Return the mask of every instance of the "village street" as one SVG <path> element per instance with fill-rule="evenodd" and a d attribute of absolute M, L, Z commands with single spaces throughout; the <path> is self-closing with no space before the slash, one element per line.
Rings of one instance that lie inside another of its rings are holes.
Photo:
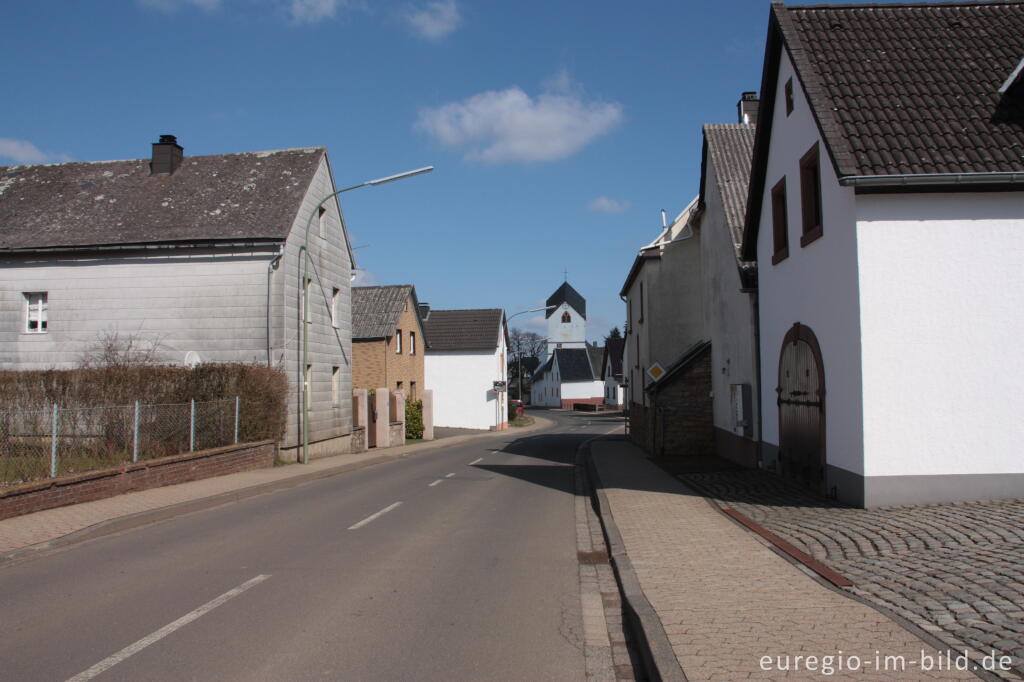
<path fill-rule="evenodd" d="M 573 462 L 580 442 L 620 428 L 621 418 L 548 411 L 554 425 L 518 439 L 515 433 L 481 438 L 156 523 L 0 565 L 0 678 L 13 680 L 108 679 L 138 680 L 429 679 L 583 679 L 586 673 L 577 542 L 577 513 Z"/>

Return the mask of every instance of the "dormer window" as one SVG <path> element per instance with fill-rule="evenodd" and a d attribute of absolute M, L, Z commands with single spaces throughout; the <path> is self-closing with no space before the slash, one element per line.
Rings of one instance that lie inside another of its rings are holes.
<path fill-rule="evenodd" d="M 564 311 L 560 321 L 564 324 L 572 323 L 571 322 L 571 317 L 568 311 Z"/>

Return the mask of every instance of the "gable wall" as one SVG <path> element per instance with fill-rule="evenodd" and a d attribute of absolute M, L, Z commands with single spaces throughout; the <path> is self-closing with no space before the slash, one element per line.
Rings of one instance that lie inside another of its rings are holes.
<path fill-rule="evenodd" d="M 310 298 L 309 359 L 313 372 L 309 440 L 311 444 L 323 441 L 321 446 L 311 446 L 311 457 L 347 450 L 347 444 L 335 439 L 350 435 L 352 422 L 351 264 L 342 219 L 335 200 L 325 203 L 327 210 L 326 240 L 320 238 L 316 217 L 313 221 L 309 239 L 311 262 L 316 266 L 308 271 L 312 281 Z M 282 264 L 274 274 L 274 358 L 289 375 L 292 397 L 284 446 L 291 447 L 301 443 L 298 419 L 301 404 L 302 348 L 300 331 L 300 289 L 301 269 L 300 248 L 303 244 L 306 221 L 321 199 L 334 191 L 329 165 L 325 156 L 297 213 L 288 238 Z M 331 373 L 334 366 L 340 367 L 339 404 L 332 405 Z M 332 323 L 330 313 L 332 290 L 335 286 L 341 291 L 337 312 L 337 329 Z"/>
<path fill-rule="evenodd" d="M 1024 333 L 1024 291 L 1019 285 L 1024 252 L 1024 192 L 996 193 L 864 195 L 858 197 L 857 243 L 861 282 L 866 473 L 874 477 L 949 474 L 977 474 L 1024 473 L 1021 444 L 1024 439 L 1024 392 L 1019 381 L 1024 374 L 1024 355 L 1019 346 Z M 1017 495 L 1024 495 L 1024 479 L 1017 478 Z M 991 490 L 978 495 L 1000 496 Z"/>
<path fill-rule="evenodd" d="M 727 224 L 714 164 L 708 163 L 707 168 L 705 210 L 700 222 L 704 325 L 712 344 L 710 361 L 713 404 L 713 421 L 720 454 L 734 460 L 741 459 L 745 465 L 756 464 L 756 442 L 760 437 L 757 415 L 757 385 L 754 322 L 754 295 L 742 292 L 732 236 Z M 747 384 L 751 389 L 750 428 L 748 437 L 735 433 L 730 388 L 731 384 Z"/>
<path fill-rule="evenodd" d="M 559 348 L 586 348 L 586 320 L 574 309 L 566 303 L 562 303 L 547 319 L 547 351 L 549 355 Z M 571 321 L 567 323 L 560 322 L 565 311 L 569 313 Z"/>
<path fill-rule="evenodd" d="M 499 346 L 489 351 L 429 351 L 425 358 L 425 382 L 429 389 L 434 391 L 434 426 L 479 429 L 504 428 L 507 424 L 507 392 L 496 392 L 493 388 L 493 381 L 508 380 L 504 365 L 507 360 L 504 338 Z"/>
<path fill-rule="evenodd" d="M 810 327 L 820 343 L 824 366 L 826 392 L 826 450 L 828 465 L 863 475 L 862 405 L 860 371 L 860 337 L 854 195 L 852 189 L 839 186 L 826 150 L 789 59 L 783 50 L 776 89 L 771 138 L 757 243 L 760 318 L 762 434 L 766 461 L 770 463 L 780 441 L 776 393 L 781 343 L 787 331 L 797 322 Z M 817 140 L 820 151 L 823 216 L 823 237 L 801 248 L 801 217 L 799 160 Z M 772 266 L 772 217 L 771 190 L 784 175 L 787 180 L 789 258 Z M 785 107 L 784 83 L 792 76 L 795 108 L 787 118 Z M 837 484 L 830 480 L 827 487 Z"/>

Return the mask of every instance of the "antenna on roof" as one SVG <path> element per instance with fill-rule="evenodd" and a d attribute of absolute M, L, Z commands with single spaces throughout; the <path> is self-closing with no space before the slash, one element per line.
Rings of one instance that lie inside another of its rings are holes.
<path fill-rule="evenodd" d="M 665 209 L 661 209 L 661 216 L 663 227 L 663 229 L 667 227 L 667 213 Z"/>

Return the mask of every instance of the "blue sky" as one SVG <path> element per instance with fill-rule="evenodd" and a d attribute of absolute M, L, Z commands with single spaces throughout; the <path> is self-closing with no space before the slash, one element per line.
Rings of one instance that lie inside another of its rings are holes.
<path fill-rule="evenodd" d="M 52 0 L 4 3 L 0 9 L 0 41 L 7 56 L 0 113 L 0 164 L 143 158 L 160 134 L 175 134 L 189 156 L 307 146 L 327 146 L 338 187 L 431 164 L 435 173 L 343 194 L 343 205 L 363 283 L 415 283 L 419 297 L 437 308 L 504 307 L 510 314 L 539 305 L 567 277 L 588 302 L 588 337 L 599 340 L 625 317 L 618 292 L 638 249 L 658 234 L 662 207 L 675 216 L 698 191 L 702 122 L 735 122 L 735 105 L 743 90 L 758 90 L 769 6 L 768 0 L 609 2 L 425 0 Z M 542 315 L 523 315 L 514 322 L 541 332 Z"/>

